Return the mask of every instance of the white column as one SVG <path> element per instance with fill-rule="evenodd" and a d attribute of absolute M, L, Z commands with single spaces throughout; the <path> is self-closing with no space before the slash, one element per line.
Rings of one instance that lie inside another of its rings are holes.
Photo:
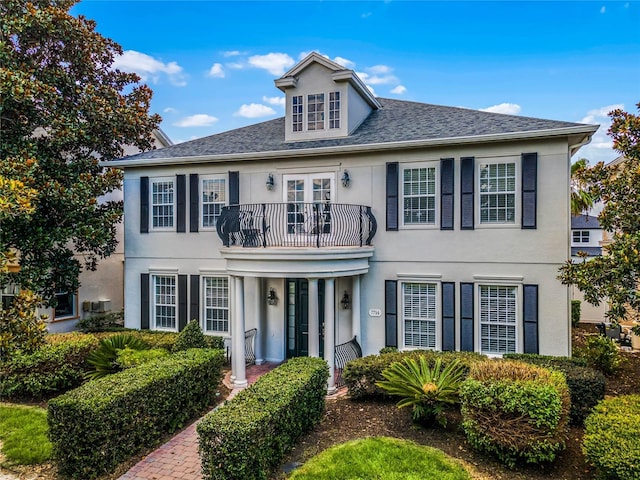
<path fill-rule="evenodd" d="M 357 341 L 362 345 L 361 328 L 361 313 L 360 311 L 361 307 L 360 298 L 360 275 L 352 276 L 352 297 L 351 301 L 352 313 L 352 335 L 357 337 Z"/>
<path fill-rule="evenodd" d="M 235 378 L 234 383 L 234 388 L 242 388 L 247 387 L 245 359 L 244 339 L 245 323 L 244 300 L 244 278 L 239 276 L 234 278 L 235 287 L 234 324 L 235 324 L 232 341 L 232 356 L 234 360 L 232 368 L 235 368 L 234 374 Z"/>
<path fill-rule="evenodd" d="M 318 279 L 309 279 L 308 282 L 308 355 L 311 357 L 319 357 L 319 319 L 318 296 Z"/>
<path fill-rule="evenodd" d="M 325 299 L 324 318 L 325 322 L 324 347 L 324 358 L 327 362 L 329 367 L 329 376 L 327 384 L 327 392 L 330 394 L 335 392 L 335 304 L 335 279 L 325 279 Z"/>
<path fill-rule="evenodd" d="M 264 293 L 264 279 L 259 277 L 254 280 L 256 285 L 254 311 L 255 311 L 257 332 L 254 341 L 254 349 L 256 357 L 255 365 L 260 365 L 264 363 L 264 341 L 266 333 L 266 318 L 265 320 L 266 311 L 265 307 L 266 299 Z"/>
<path fill-rule="evenodd" d="M 235 308 L 236 289 L 235 286 L 235 277 L 229 277 L 229 290 L 230 322 L 230 338 L 226 340 L 231 354 L 231 373 L 230 377 L 231 385 L 233 385 L 235 380 L 236 364 L 236 356 L 233 354 L 234 348 L 233 342 L 236 337 L 236 320 L 237 312 Z"/>

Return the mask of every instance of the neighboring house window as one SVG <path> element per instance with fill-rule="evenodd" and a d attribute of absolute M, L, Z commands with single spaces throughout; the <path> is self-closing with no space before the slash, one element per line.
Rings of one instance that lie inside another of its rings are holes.
<path fill-rule="evenodd" d="M 77 301 L 76 294 L 72 292 L 64 291 L 60 291 L 55 294 L 57 304 L 54 311 L 54 319 L 56 320 L 73 317 L 77 317 Z"/>
<path fill-rule="evenodd" d="M 404 335 L 404 347 L 429 348 L 436 348 L 436 294 L 437 288 L 436 284 L 430 283 L 403 283 L 402 288 Z"/>
<path fill-rule="evenodd" d="M 516 163 L 494 163 L 492 164 L 483 164 L 480 168 L 480 223 L 490 224 L 511 223 L 515 223 L 516 209 Z"/>
<path fill-rule="evenodd" d="M 403 184 L 402 188 L 403 198 L 403 216 L 405 225 L 422 224 L 433 225 L 436 221 L 436 167 L 424 168 L 405 168 L 403 171 Z"/>
<path fill-rule="evenodd" d="M 317 94 L 310 94 L 307 98 L 307 130 L 323 130 L 324 128 L 325 112 L 324 93 L 319 93 Z"/>
<path fill-rule="evenodd" d="M 220 215 L 222 209 L 226 204 L 226 182 L 224 178 L 203 177 L 201 181 L 201 190 L 202 194 L 201 198 L 202 206 L 201 210 L 202 214 L 202 228 L 214 228 L 216 224 L 217 219 Z"/>
<path fill-rule="evenodd" d="M 293 132 L 298 132 L 303 130 L 303 96 L 292 96 L 292 128 Z"/>
<path fill-rule="evenodd" d="M 590 239 L 590 234 L 589 230 L 575 230 L 572 232 L 573 238 L 573 242 L 576 243 L 589 243 Z"/>
<path fill-rule="evenodd" d="M 177 295 L 176 280 L 176 275 L 152 275 L 153 294 L 152 315 L 154 323 L 154 329 L 163 330 L 176 330 Z"/>
<path fill-rule="evenodd" d="M 517 320 L 517 286 L 490 286 L 480 285 L 479 290 L 480 338 L 482 354 L 496 354 L 515 353 L 517 344 L 516 332 Z"/>
<path fill-rule="evenodd" d="M 173 178 L 158 178 L 151 180 L 151 200 L 152 228 L 157 229 L 171 229 L 174 225 L 174 195 L 175 187 Z"/>
<path fill-rule="evenodd" d="M 340 92 L 329 92 L 329 129 L 336 129 L 340 128 Z"/>
<path fill-rule="evenodd" d="M 14 284 L 10 284 L 1 289 L 0 290 L 0 309 L 6 309 L 10 308 L 14 300 L 16 295 L 19 293 L 20 289 L 18 285 Z"/>
<path fill-rule="evenodd" d="M 229 294 L 228 279 L 225 277 L 203 277 L 204 313 L 204 329 L 206 332 L 229 333 Z"/>

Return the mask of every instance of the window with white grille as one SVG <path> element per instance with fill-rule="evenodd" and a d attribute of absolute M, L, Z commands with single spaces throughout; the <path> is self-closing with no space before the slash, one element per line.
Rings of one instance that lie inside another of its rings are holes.
<path fill-rule="evenodd" d="M 505 286 L 479 286 L 481 352 L 487 354 L 496 354 L 515 353 L 517 349 L 517 338 L 516 334 L 517 322 L 517 287 Z"/>
<path fill-rule="evenodd" d="M 176 275 L 152 275 L 153 297 L 152 314 L 154 322 L 154 328 L 160 330 L 176 330 L 176 318 L 177 300 L 176 279 Z"/>
<path fill-rule="evenodd" d="M 329 92 L 329 129 L 336 129 L 340 128 L 340 103 L 341 105 L 340 96 L 340 92 Z"/>
<path fill-rule="evenodd" d="M 437 299 L 436 294 L 437 288 L 436 284 L 426 283 L 403 283 L 402 288 L 404 335 L 404 347 L 429 348 L 436 348 L 436 331 Z"/>
<path fill-rule="evenodd" d="M 215 227 L 217 219 L 220 215 L 222 209 L 226 204 L 226 183 L 224 178 L 216 178 L 204 177 L 201 182 L 202 224 L 202 228 L 211 228 Z"/>
<path fill-rule="evenodd" d="M 292 132 L 298 132 L 303 130 L 303 96 L 292 96 Z"/>
<path fill-rule="evenodd" d="M 432 225 L 436 223 L 436 167 L 424 168 L 407 168 L 403 169 L 403 184 L 402 188 L 403 200 L 403 216 L 405 225 L 422 224 Z"/>
<path fill-rule="evenodd" d="M 229 333 L 229 289 L 227 277 L 203 277 L 204 315 L 204 328 L 206 332 Z"/>
<path fill-rule="evenodd" d="M 151 184 L 151 201 L 152 227 L 155 229 L 171 229 L 174 225 L 174 179 L 152 179 Z"/>
<path fill-rule="evenodd" d="M 324 130 L 325 112 L 325 104 L 324 93 L 319 93 L 317 94 L 310 94 L 307 98 L 307 128 L 309 131 L 314 130 Z"/>
<path fill-rule="evenodd" d="M 480 169 L 480 223 L 488 224 L 515 223 L 516 209 L 516 163 L 493 163 L 491 164 L 481 164 Z"/>
<path fill-rule="evenodd" d="M 572 233 L 573 239 L 573 243 L 589 243 L 590 239 L 590 234 L 589 230 L 573 230 Z"/>

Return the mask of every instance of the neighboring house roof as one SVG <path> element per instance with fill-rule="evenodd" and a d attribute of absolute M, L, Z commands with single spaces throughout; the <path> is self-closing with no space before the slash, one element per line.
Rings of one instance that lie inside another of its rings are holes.
<path fill-rule="evenodd" d="M 600 223 L 597 217 L 584 214 L 580 215 L 571 217 L 571 230 L 582 230 L 597 229 L 601 229 Z"/>
<path fill-rule="evenodd" d="M 610 162 L 605 165 L 608 166 L 613 166 L 621 164 L 626 162 L 628 160 L 627 159 L 624 155 L 620 155 L 622 156 L 619 156 Z"/>
<path fill-rule="evenodd" d="M 571 247 L 571 256 L 578 256 L 578 252 L 583 252 L 587 254 L 587 256 L 598 256 L 602 255 L 602 247 Z"/>
<path fill-rule="evenodd" d="M 178 144 L 159 150 L 153 150 L 110 162 L 110 166 L 132 166 L 153 163 L 148 161 L 155 159 L 170 163 L 177 160 L 190 161 L 200 161 L 217 157 L 221 160 L 237 158 L 253 158 L 262 159 L 268 156 L 295 156 L 353 152 L 369 150 L 381 150 L 460 143 L 476 143 L 486 141 L 516 140 L 526 138 L 542 138 L 575 135 L 577 141 L 588 141 L 599 126 L 493 113 L 469 109 L 378 98 L 382 108 L 373 112 L 350 136 L 331 139 L 291 142 L 285 142 L 285 121 L 284 117 Z"/>

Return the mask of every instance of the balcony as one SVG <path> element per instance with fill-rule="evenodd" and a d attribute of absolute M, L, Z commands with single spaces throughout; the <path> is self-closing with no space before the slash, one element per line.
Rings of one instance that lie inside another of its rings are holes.
<path fill-rule="evenodd" d="M 370 207 L 358 205 L 330 203 L 263 203 L 259 204 L 246 204 L 224 207 L 216 223 L 217 232 L 225 247 L 263 248 L 276 247 L 310 247 L 314 248 L 333 247 L 365 247 L 370 246 L 377 229 L 377 223 Z"/>

